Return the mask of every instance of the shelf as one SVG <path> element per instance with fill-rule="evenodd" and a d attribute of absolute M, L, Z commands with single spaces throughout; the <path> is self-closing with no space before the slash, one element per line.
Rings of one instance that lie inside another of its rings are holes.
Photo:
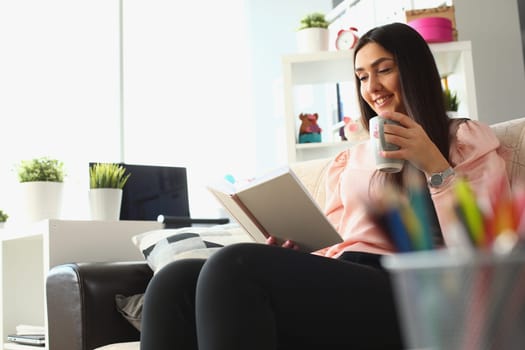
<path fill-rule="evenodd" d="M 298 54 L 293 54 L 284 56 L 282 61 L 285 67 L 290 67 L 291 71 L 289 72 L 292 85 L 329 83 L 330 82 L 351 81 L 354 79 L 353 56 L 353 50 L 347 51 L 323 51 L 314 53 Z"/>
<path fill-rule="evenodd" d="M 58 220 L 52 219 L 18 227 L 14 226 L 2 230 L 0 240 L 0 339 L 6 339 L 7 334 L 14 333 L 17 325 L 24 324 L 44 325 L 47 334 L 48 321 L 46 317 L 47 309 L 45 294 L 46 273 L 54 266 L 77 261 L 87 262 L 108 261 L 140 261 L 144 258 L 132 241 L 133 236 L 147 231 L 163 229 L 164 225 L 156 221 L 103 221 L 81 220 Z M 53 348 L 53 337 L 49 335 L 46 347 L 3 342 L 0 348 L 6 350 L 41 349 Z"/>
<path fill-rule="evenodd" d="M 284 64 L 291 66 L 291 85 L 312 84 L 346 81 L 351 81 L 354 79 L 353 58 L 353 50 L 347 51 L 323 51 L 314 53 L 296 54 L 291 54 L 284 56 L 282 60 Z M 429 45 L 433 53 L 441 76 L 447 76 L 456 70 L 457 64 L 463 52 L 471 50 L 471 44 L 467 41 L 456 41 L 444 43 L 435 43 Z"/>
<path fill-rule="evenodd" d="M 5 241 L 25 239 L 40 239 L 42 232 L 47 229 L 47 221 L 43 220 L 38 222 L 34 223 L 21 224 L 13 226 L 7 226 L 0 231 L 1 235 L 0 237 L 0 241 Z"/>
<path fill-rule="evenodd" d="M 301 149 L 319 149 L 323 148 L 342 147 L 349 147 L 353 145 L 355 143 L 348 141 L 338 141 L 336 142 L 329 142 L 307 143 L 297 143 L 296 145 L 296 149 L 300 150 Z"/>
<path fill-rule="evenodd" d="M 442 43 L 431 44 L 430 47 L 434 55 L 437 67 L 441 77 L 445 77 L 455 72 L 462 54 L 471 51 L 471 46 L 470 42 L 464 41 L 458 41 L 454 42 Z"/>
<path fill-rule="evenodd" d="M 308 105 L 310 99 L 318 104 L 313 107 L 319 114 L 319 124 L 328 130 L 328 125 L 332 123 L 335 103 L 331 100 L 330 94 L 316 93 L 331 88 L 331 84 L 340 83 L 354 83 L 355 77 L 353 62 L 354 49 L 343 51 L 326 51 L 311 53 L 304 53 L 284 55 L 282 59 L 284 91 L 284 107 L 287 137 L 287 146 L 288 162 L 293 162 L 331 156 L 352 144 L 344 141 L 330 142 L 334 138 L 329 138 L 324 142 L 316 144 L 297 144 L 298 127 L 297 116 L 300 112 L 297 101 L 301 98 Z M 458 114 L 477 120 L 477 105 L 471 46 L 470 41 L 455 41 L 444 43 L 429 44 L 441 77 L 448 77 L 447 81 L 451 89 L 457 93 L 460 101 Z M 344 104 L 345 116 L 349 107 L 351 115 L 355 114 L 354 108 L 359 103 L 355 100 L 355 106 L 352 102 Z M 302 85 L 311 85 L 311 89 L 320 89 L 313 93 L 302 95 Z M 317 102 L 326 96 L 328 101 L 322 106 Z M 315 96 L 316 100 L 310 96 Z"/>
<path fill-rule="evenodd" d="M 47 349 L 47 347 L 35 345 L 31 345 L 19 344 L 11 342 L 8 342 L 3 344 L 3 350 L 43 350 Z"/>

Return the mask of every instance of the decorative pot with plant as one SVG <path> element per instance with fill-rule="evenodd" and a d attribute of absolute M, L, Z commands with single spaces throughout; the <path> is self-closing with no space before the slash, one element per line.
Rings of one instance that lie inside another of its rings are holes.
<path fill-rule="evenodd" d="M 299 52 L 311 52 L 324 51 L 328 50 L 329 31 L 328 30 L 329 23 L 326 19 L 324 14 L 320 12 L 314 12 L 304 16 L 301 20 L 299 28 L 297 30 L 297 44 Z"/>
<path fill-rule="evenodd" d="M 56 219 L 60 218 L 62 205 L 63 189 L 65 173 L 63 162 L 55 159 L 51 159 L 47 157 L 41 157 L 28 160 L 23 160 L 16 166 L 17 170 L 18 179 L 21 184 L 24 197 L 25 208 L 24 212 L 28 221 L 32 222 L 47 219 Z"/>
<path fill-rule="evenodd" d="M 446 112 L 447 110 L 447 115 L 452 118 L 457 116 L 458 106 L 459 108 L 459 100 L 456 92 L 449 89 L 448 76 L 442 77 L 443 95 L 443 99 Z"/>
<path fill-rule="evenodd" d="M 89 200 L 92 220 L 119 220 L 122 198 L 123 189 L 131 174 L 126 172 L 126 169 L 121 165 L 113 163 L 96 163 L 91 166 L 89 170 L 89 179 L 90 183 Z"/>
<path fill-rule="evenodd" d="M 459 99 L 458 101 L 457 93 L 447 88 L 443 90 L 443 97 L 446 111 L 449 112 L 457 112 L 459 104 Z"/>
<path fill-rule="evenodd" d="M 0 210 L 0 228 L 2 228 L 7 220 L 9 216 L 4 212 L 5 211 Z"/>

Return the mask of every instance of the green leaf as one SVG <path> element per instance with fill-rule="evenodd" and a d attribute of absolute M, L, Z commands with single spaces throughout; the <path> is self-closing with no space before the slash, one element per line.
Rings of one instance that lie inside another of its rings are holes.
<path fill-rule="evenodd" d="M 50 159 L 46 157 L 38 158 L 30 160 L 22 160 L 17 166 L 17 170 L 19 182 L 47 181 L 54 182 L 63 182 L 65 174 L 63 162 L 55 159 Z"/>
<path fill-rule="evenodd" d="M 444 89 L 443 92 L 443 97 L 445 108 L 448 111 L 456 111 L 458 110 L 459 102 L 456 92 L 452 92 L 452 91 L 448 89 Z"/>
<path fill-rule="evenodd" d="M 122 189 L 132 173 L 126 173 L 126 169 L 122 166 L 118 164 L 110 163 L 98 163 L 89 168 L 90 188 L 115 188 Z"/>
<path fill-rule="evenodd" d="M 324 14 L 320 12 L 314 12 L 309 14 L 308 14 L 302 18 L 300 22 L 300 27 L 297 29 L 300 30 L 308 28 L 328 28 L 329 23 L 326 19 Z"/>

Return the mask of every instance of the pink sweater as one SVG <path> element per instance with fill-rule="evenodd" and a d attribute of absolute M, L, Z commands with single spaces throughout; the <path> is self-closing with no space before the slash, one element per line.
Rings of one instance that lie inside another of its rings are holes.
<path fill-rule="evenodd" d="M 327 184 L 327 192 L 325 212 L 328 218 L 343 238 L 343 242 L 317 252 L 325 256 L 336 257 L 344 251 L 357 251 L 381 254 L 388 254 L 394 252 L 394 248 L 385 236 L 369 218 L 363 204 L 369 199 L 369 185 L 371 177 L 374 172 L 374 158 L 368 142 L 363 142 L 350 149 L 339 153 L 332 162 L 328 171 Z M 467 121 L 459 126 L 450 148 L 450 161 L 457 174 L 466 177 L 476 193 L 480 195 L 491 196 L 488 190 L 491 179 L 499 179 L 506 174 L 504 154 L 499 142 L 489 126 L 476 121 Z M 440 224 L 442 228 L 446 244 L 450 244 L 453 238 L 447 235 L 447 225 L 456 220 L 452 207 L 453 195 L 453 187 L 451 182 L 438 190 L 430 188 L 431 194 Z M 370 188 L 373 193 L 377 188 Z M 506 190 L 510 191 L 510 185 Z"/>

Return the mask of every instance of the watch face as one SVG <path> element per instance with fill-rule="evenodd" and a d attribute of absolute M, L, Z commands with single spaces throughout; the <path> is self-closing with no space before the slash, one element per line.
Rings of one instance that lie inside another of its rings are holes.
<path fill-rule="evenodd" d="M 443 182 L 443 178 L 441 174 L 433 174 L 430 179 L 430 184 L 433 186 L 440 186 Z"/>
<path fill-rule="evenodd" d="M 344 30 L 346 31 L 340 31 L 337 37 L 336 42 L 336 48 L 339 50 L 347 50 L 352 48 L 355 42 L 355 38 L 354 34 L 350 31 Z"/>
<path fill-rule="evenodd" d="M 443 185 L 448 178 L 455 175 L 454 169 L 450 167 L 441 173 L 432 174 L 429 179 L 428 181 L 430 186 L 433 187 L 439 187 Z"/>

